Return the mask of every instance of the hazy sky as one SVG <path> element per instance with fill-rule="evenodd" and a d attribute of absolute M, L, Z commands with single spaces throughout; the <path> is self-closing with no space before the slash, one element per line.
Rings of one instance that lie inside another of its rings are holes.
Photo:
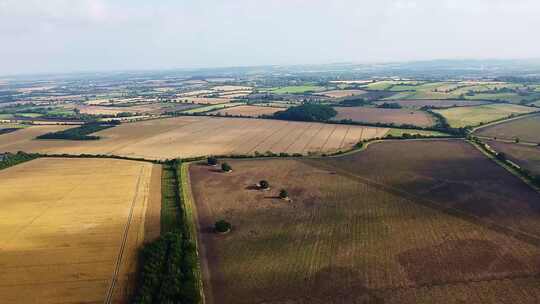
<path fill-rule="evenodd" d="M 540 0 L 325 0 L 76 0 L 0 0 L 0 74 L 80 71 L 93 70 L 142 69 L 313 63 L 395 61 L 446 58 L 540 58 L 540 40 L 537 33 L 540 28 Z"/>

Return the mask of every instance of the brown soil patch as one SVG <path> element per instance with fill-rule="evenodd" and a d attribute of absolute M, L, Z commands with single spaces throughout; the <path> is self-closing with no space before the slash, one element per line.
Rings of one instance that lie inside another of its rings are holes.
<path fill-rule="evenodd" d="M 486 279 L 506 276 L 511 273 L 515 275 L 527 271 L 526 266 L 504 249 L 490 241 L 469 239 L 465 240 L 447 241 L 435 246 L 415 249 L 401 253 L 398 257 L 400 263 L 406 270 L 409 278 L 419 285 L 441 284 L 442 283 L 466 281 L 467 278 L 473 277 Z M 441 271 L 440 267 L 444 267 L 445 271 Z"/>

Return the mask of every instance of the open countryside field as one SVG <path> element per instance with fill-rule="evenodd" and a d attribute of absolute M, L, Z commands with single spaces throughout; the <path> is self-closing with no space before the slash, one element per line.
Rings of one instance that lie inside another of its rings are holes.
<path fill-rule="evenodd" d="M 533 92 L 525 95 L 520 94 L 517 90 L 523 90 L 524 86 L 519 84 L 499 82 L 466 81 L 458 82 L 431 82 L 414 85 L 399 85 L 388 81 L 386 82 L 378 82 L 370 86 L 378 86 L 384 90 L 394 91 L 399 93 L 386 99 L 390 100 L 397 99 L 462 99 L 475 100 L 504 101 L 518 104 L 522 102 L 530 102 L 539 99 L 540 95 Z"/>
<path fill-rule="evenodd" d="M 476 126 L 500 119 L 508 117 L 512 115 L 523 114 L 538 111 L 536 108 L 509 104 L 492 104 L 488 105 L 485 105 L 469 107 L 462 107 L 439 110 L 435 110 L 433 111 L 439 113 L 446 118 L 451 126 L 456 128 L 470 126 Z"/>
<path fill-rule="evenodd" d="M 520 144 L 502 142 L 498 141 L 489 140 L 485 142 L 493 149 L 498 152 L 504 153 L 508 159 L 523 168 L 530 171 L 535 175 L 540 175 L 540 147 L 536 146 L 528 146 Z"/>
<path fill-rule="evenodd" d="M 267 90 L 269 91 L 276 94 L 300 94 L 310 92 L 320 92 L 325 90 L 326 88 L 321 86 L 313 85 L 303 85 L 299 86 L 290 86 L 284 87 L 274 88 Z"/>
<path fill-rule="evenodd" d="M 282 108 L 265 106 L 258 106 L 247 105 L 243 106 L 238 106 L 226 109 L 222 109 L 214 111 L 208 112 L 209 115 L 216 114 L 224 115 L 241 116 L 254 117 L 258 117 L 262 115 L 271 115 L 276 112 L 286 110 L 286 108 Z"/>
<path fill-rule="evenodd" d="M 526 117 L 513 120 L 506 122 L 485 127 L 478 130 L 476 134 L 480 136 L 510 140 L 518 138 L 522 141 L 536 143 L 540 143 L 540 114 Z"/>
<path fill-rule="evenodd" d="M 103 154 L 154 159 L 165 159 L 208 155 L 243 154 L 271 151 L 277 153 L 323 153 L 349 149 L 361 140 L 384 136 L 390 129 L 382 128 L 330 124 L 234 118 L 194 117 L 187 116 L 167 119 L 151 120 L 124 124 L 95 133 L 103 138 L 96 141 L 34 140 L 36 136 L 65 126 L 30 127 L 10 134 L 0 135 L 0 152 L 15 152 L 21 150 L 28 152 L 82 154 Z"/>
<path fill-rule="evenodd" d="M 324 161 L 335 168 L 341 169 L 360 178 L 389 186 L 449 209 L 458 211 L 478 218 L 479 222 L 499 225 L 515 232 L 532 236 L 540 242 L 540 195 L 526 184 L 486 157 L 470 144 L 462 140 L 429 140 L 427 141 L 398 141 L 374 144 L 362 153 L 355 153 L 339 158 L 330 158 Z M 385 167 L 392 170 L 385 171 Z"/>
<path fill-rule="evenodd" d="M 160 167 L 149 163 L 104 159 L 73 159 L 48 158 L 39 159 L 0 171 L 0 200 L 2 207 L 0 226 L 2 233 L 0 237 L 0 265 L 2 269 L 0 276 L 0 297 L 2 303 L 103 303 L 109 295 L 115 303 L 123 303 L 133 287 L 137 252 L 145 237 L 145 214 L 148 204 L 160 206 L 159 194 L 156 199 L 153 192 L 159 192 Z M 158 180 L 157 189 L 151 189 L 154 178 Z"/>
<path fill-rule="evenodd" d="M 473 101 L 471 100 L 443 100 L 439 99 L 435 100 L 425 99 L 414 100 L 410 100 L 392 100 L 391 103 L 397 103 L 403 107 L 408 108 L 421 108 L 425 106 L 438 107 L 452 107 L 469 106 L 473 106 L 487 104 L 490 102 L 478 100 Z M 389 101 L 379 101 L 374 104 L 380 105 Z"/>
<path fill-rule="evenodd" d="M 157 115 L 165 112 L 172 111 L 180 111 L 185 110 L 196 107 L 198 106 L 193 104 L 173 103 L 153 103 L 155 104 L 150 104 L 127 106 L 101 106 L 79 105 L 67 105 L 66 108 L 71 109 L 78 109 L 82 114 L 99 115 L 116 115 L 120 113 L 124 113 L 151 114 Z"/>
<path fill-rule="evenodd" d="M 356 96 L 365 94 L 367 92 L 363 90 L 332 90 L 330 91 L 326 91 L 318 93 L 318 94 L 333 98 L 341 98 L 351 96 Z"/>
<path fill-rule="evenodd" d="M 228 161 L 234 169 L 232 173 L 224 174 L 204 165 L 191 165 L 190 170 L 192 188 L 197 206 L 204 261 L 210 270 L 205 275 L 205 291 L 208 303 L 503 303 L 533 303 L 540 295 L 537 288 L 540 258 L 540 248 L 487 228 L 483 225 L 428 207 L 409 193 L 396 190 L 396 181 L 406 183 L 419 181 L 432 161 L 440 161 L 440 149 L 430 153 L 431 143 L 405 143 L 396 150 L 393 143 L 371 144 L 367 151 L 337 158 L 317 160 L 254 160 Z M 225 219 L 233 224 L 232 231 L 225 235 L 215 235 L 210 227 L 218 219 Z M 453 176 L 448 180 L 439 182 L 438 188 L 426 186 L 426 191 L 445 197 L 452 196 L 443 185 L 454 181 Z M 460 166 L 463 155 L 453 158 L 451 149 L 441 167 Z M 506 181 L 515 178 L 493 163 L 490 168 Z M 517 180 L 505 189 L 515 194 L 527 188 Z M 385 179 L 394 176 L 394 162 L 410 167 L 411 171 L 403 171 L 398 167 L 398 179 Z M 262 179 L 270 182 L 270 191 L 260 191 L 254 186 Z M 291 201 L 284 201 L 276 197 L 281 187 L 288 190 Z M 421 158 L 425 154 L 432 154 L 427 165 L 417 161 L 410 163 L 409 158 Z M 463 142 L 443 143 L 443 149 L 462 148 Z M 540 196 L 529 191 L 529 200 L 521 203 L 531 203 Z M 465 162 L 466 171 L 474 171 L 473 162 Z M 368 153 L 369 160 L 354 163 Z M 489 160 L 481 158 L 481 165 L 491 164 Z M 481 153 L 473 151 L 471 156 L 482 158 Z M 491 180 L 484 179 L 478 183 L 491 184 Z M 386 182 L 391 184 L 379 183 L 379 176 Z M 487 189 L 481 188 L 475 196 Z M 378 147 L 377 151 L 369 152 L 374 147 Z"/>
<path fill-rule="evenodd" d="M 433 125 L 435 121 L 428 113 L 422 111 L 403 109 L 387 109 L 379 108 L 357 107 L 333 107 L 338 112 L 337 116 L 332 119 L 337 120 L 341 120 L 348 119 L 359 122 L 378 123 L 393 123 L 397 125 L 406 124 L 414 125 L 424 127 L 428 127 Z"/>

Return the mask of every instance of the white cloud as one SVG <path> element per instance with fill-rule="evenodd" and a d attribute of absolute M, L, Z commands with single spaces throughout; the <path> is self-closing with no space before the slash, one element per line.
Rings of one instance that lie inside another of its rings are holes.
<path fill-rule="evenodd" d="M 0 33 L 3 43 L 0 53 L 0 73 L 55 70 L 150 68 L 196 66 L 306 63 L 311 62 L 396 60 L 468 57 L 537 57 L 540 52 L 540 43 L 530 34 L 540 26 L 540 0 L 374 0 L 370 1 L 346 0 L 178 0 L 143 1 L 136 0 L 0 0 Z"/>

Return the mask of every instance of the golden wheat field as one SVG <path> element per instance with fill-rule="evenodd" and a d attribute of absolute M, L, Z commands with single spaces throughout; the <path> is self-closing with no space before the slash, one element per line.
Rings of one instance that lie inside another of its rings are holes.
<path fill-rule="evenodd" d="M 149 163 L 106 159 L 78 159 L 42 158 L 0 171 L 0 202 L 2 209 L 0 216 L 0 293 L 0 303 L 103 303 L 109 298 L 116 303 L 124 302 L 134 279 L 137 250 L 143 241 L 145 228 L 144 221 L 147 204 L 155 205 L 150 187 L 151 181 L 160 178 L 160 167 Z"/>
<path fill-rule="evenodd" d="M 103 138 L 96 141 L 38 140 L 33 140 L 39 133 L 43 133 L 44 129 L 35 130 L 36 126 L 12 134 L 17 134 L 17 140 L 13 141 L 5 135 L 0 135 L 0 151 L 11 152 L 22 151 L 55 154 L 67 153 L 72 154 L 103 154 L 152 159 L 164 159 L 210 155 L 243 154 L 271 151 L 277 153 L 285 152 L 287 153 L 332 152 L 349 149 L 360 140 L 384 136 L 390 129 L 382 128 L 344 125 L 236 118 L 194 117 L 178 117 L 167 119 L 151 120 L 125 124 L 96 133 Z"/>

